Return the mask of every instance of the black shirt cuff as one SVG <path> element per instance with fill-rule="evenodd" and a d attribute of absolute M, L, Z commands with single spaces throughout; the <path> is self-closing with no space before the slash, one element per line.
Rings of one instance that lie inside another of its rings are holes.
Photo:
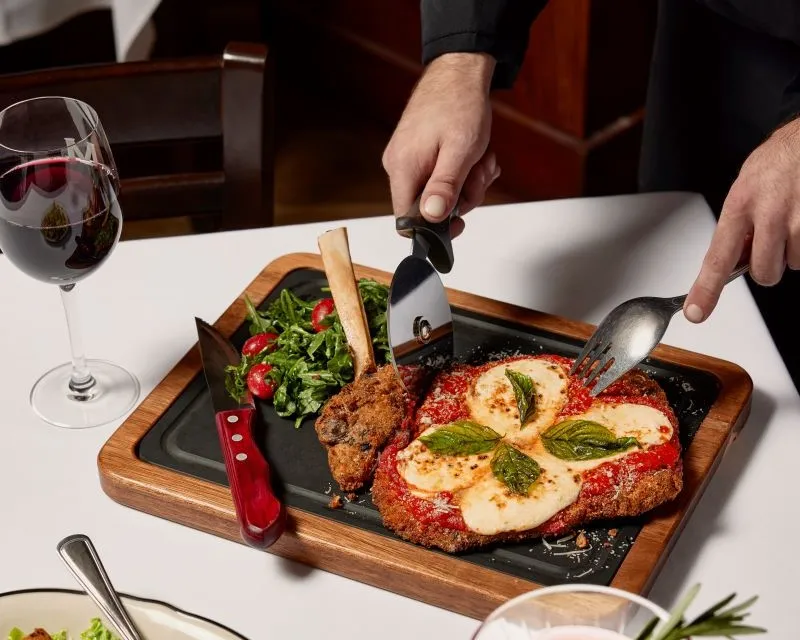
<path fill-rule="evenodd" d="M 778 120 L 778 128 L 800 117 L 800 74 L 798 74 L 785 90 L 781 104 Z"/>
<path fill-rule="evenodd" d="M 521 68 L 528 44 L 530 28 L 534 20 L 546 4 L 548 0 L 421 0 L 421 10 L 423 45 L 422 60 L 426 65 L 436 58 L 447 53 L 485 53 L 495 58 L 496 66 L 492 82 L 492 89 L 511 89 Z"/>

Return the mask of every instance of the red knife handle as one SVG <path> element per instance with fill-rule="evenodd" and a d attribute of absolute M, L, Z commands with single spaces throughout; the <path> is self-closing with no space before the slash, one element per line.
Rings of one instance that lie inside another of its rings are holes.
<path fill-rule="evenodd" d="M 237 517 L 239 521 L 242 536 L 249 545 L 263 549 L 274 543 L 283 532 L 286 518 L 285 509 L 274 493 L 271 486 L 269 466 L 254 440 L 251 427 L 255 409 L 251 407 L 228 411 L 222 411 L 216 414 L 217 428 Z"/>

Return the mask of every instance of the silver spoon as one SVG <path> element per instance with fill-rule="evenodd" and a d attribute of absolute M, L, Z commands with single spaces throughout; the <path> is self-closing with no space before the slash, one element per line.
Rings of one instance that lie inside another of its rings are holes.
<path fill-rule="evenodd" d="M 649 297 L 635 298 L 622 303 L 612 310 L 598 326 L 573 364 L 570 374 L 578 376 L 586 387 L 595 382 L 589 395 L 596 396 L 647 357 L 662 339 L 674 314 L 682 309 L 688 294 L 671 298 Z M 750 265 L 746 263 L 733 271 L 726 281 L 726 285 L 748 271 Z"/>
<path fill-rule="evenodd" d="M 66 537 L 57 544 L 58 553 L 68 568 L 87 594 L 101 610 L 105 616 L 123 640 L 144 640 L 143 636 L 139 633 L 114 589 L 91 541 L 87 536 L 79 534 Z"/>

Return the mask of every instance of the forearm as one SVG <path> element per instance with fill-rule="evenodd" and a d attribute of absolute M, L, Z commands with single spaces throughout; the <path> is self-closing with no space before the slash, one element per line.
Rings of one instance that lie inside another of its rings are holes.
<path fill-rule="evenodd" d="M 453 91 L 458 92 L 467 82 L 471 86 L 480 88 L 482 92 L 489 93 L 492 83 L 496 66 L 496 61 L 494 57 L 486 53 L 453 52 L 440 55 L 429 63 L 429 70 L 445 71 L 437 77 L 447 82 L 444 86 L 441 82 L 436 86 L 438 91 Z"/>
<path fill-rule="evenodd" d="M 492 0 L 488 3 L 477 0 L 421 0 L 421 14 L 423 47 L 422 58 L 426 65 L 443 54 L 452 53 L 485 53 L 496 60 L 492 83 L 492 88 L 505 89 L 513 85 L 523 61 L 528 44 L 530 26 L 546 4 L 548 0 Z"/>

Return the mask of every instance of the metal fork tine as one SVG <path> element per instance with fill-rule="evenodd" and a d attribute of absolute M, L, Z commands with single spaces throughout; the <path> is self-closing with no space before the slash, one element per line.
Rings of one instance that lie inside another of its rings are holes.
<path fill-rule="evenodd" d="M 569 371 L 569 375 L 577 375 L 581 367 L 581 363 L 587 358 L 588 352 L 585 348 L 575 359 Z"/>
<path fill-rule="evenodd" d="M 584 380 L 589 376 L 591 372 L 596 370 L 595 366 L 602 361 L 607 363 L 607 354 L 609 354 L 612 346 L 607 340 L 599 340 L 597 347 L 593 349 L 586 361 L 579 369 L 579 371 L 576 375 Z"/>
<path fill-rule="evenodd" d="M 575 361 L 569 372 L 570 375 L 574 375 L 580 377 L 583 373 L 585 367 L 590 365 L 594 360 L 594 355 L 593 351 L 590 351 L 585 354 L 581 354 Z"/>
<path fill-rule="evenodd" d="M 580 365 L 587 357 L 592 350 L 595 349 L 598 343 L 596 332 L 586 343 L 576 358 L 569 372 L 571 375 L 575 375 L 580 367 Z"/>
<path fill-rule="evenodd" d="M 590 396 L 595 397 L 607 389 L 612 384 L 617 381 L 620 377 L 634 367 L 619 367 L 615 361 L 611 366 L 598 377 L 594 386 L 590 391 Z"/>
<path fill-rule="evenodd" d="M 586 344 L 584 348 L 576 359 L 570 371 L 570 375 L 582 375 L 582 371 L 587 367 L 591 367 L 592 362 L 596 359 L 597 355 L 604 350 L 603 346 L 601 342 L 599 332 L 595 333 Z"/>
<path fill-rule="evenodd" d="M 596 360 L 596 366 L 586 373 L 586 375 L 582 377 L 583 386 L 588 387 L 604 370 L 611 362 L 613 366 L 614 357 L 610 348 L 603 353 L 601 357 Z"/>

